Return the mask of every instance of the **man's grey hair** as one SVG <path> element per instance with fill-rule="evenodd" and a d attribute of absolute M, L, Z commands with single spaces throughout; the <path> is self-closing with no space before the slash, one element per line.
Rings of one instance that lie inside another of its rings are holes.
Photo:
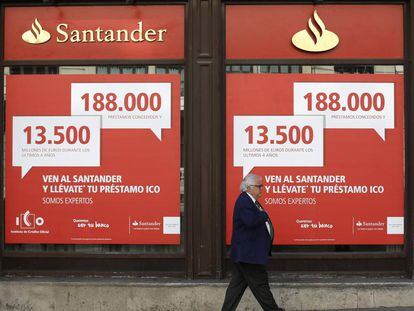
<path fill-rule="evenodd" d="M 258 179 L 260 179 L 260 176 L 253 174 L 248 174 L 242 181 L 240 185 L 240 188 L 241 192 L 246 192 L 249 186 L 255 185 Z"/>

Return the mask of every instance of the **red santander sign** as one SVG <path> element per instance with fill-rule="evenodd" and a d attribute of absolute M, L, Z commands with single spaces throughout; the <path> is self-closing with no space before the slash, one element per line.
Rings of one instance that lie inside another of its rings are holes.
<path fill-rule="evenodd" d="M 69 7 L 31 7 L 27 8 L 9 7 L 5 9 L 5 49 L 4 56 L 6 61 L 26 60 L 91 59 L 184 59 L 184 8 L 181 4 L 170 6 L 101 6 Z"/>
<path fill-rule="evenodd" d="M 226 5 L 226 59 L 357 59 L 402 59 L 404 55 L 403 5 L 399 4 L 392 5 L 330 4 L 322 5 Z M 317 47 L 324 40 L 328 41 L 324 49 Z M 313 46 L 313 49 L 300 48 L 303 44 Z M 308 39 L 308 44 L 302 40 Z M 333 42 L 329 37 L 333 38 Z"/>

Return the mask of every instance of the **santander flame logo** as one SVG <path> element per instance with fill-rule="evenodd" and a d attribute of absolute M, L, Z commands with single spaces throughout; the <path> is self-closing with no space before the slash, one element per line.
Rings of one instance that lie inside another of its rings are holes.
<path fill-rule="evenodd" d="M 43 29 L 43 28 L 37 18 L 36 18 L 34 22 L 35 23 L 32 23 L 31 29 L 27 31 L 22 34 L 22 39 L 26 42 L 32 44 L 40 44 L 45 43 L 50 40 L 51 36 L 50 33 Z"/>
<path fill-rule="evenodd" d="M 308 25 L 314 37 L 311 36 L 306 29 L 300 31 L 295 34 L 292 38 L 292 43 L 298 48 L 305 51 L 312 52 L 322 52 L 327 51 L 336 47 L 339 43 L 339 37 L 334 33 L 326 29 L 325 25 L 322 20 L 318 15 L 316 9 L 312 15 L 316 24 L 315 26 L 311 18 L 308 19 Z"/>

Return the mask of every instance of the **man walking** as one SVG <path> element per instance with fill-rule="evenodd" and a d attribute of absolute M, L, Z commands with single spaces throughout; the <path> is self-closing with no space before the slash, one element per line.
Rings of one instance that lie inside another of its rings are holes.
<path fill-rule="evenodd" d="M 283 311 L 284 309 L 278 307 L 270 290 L 266 268 L 267 259 L 271 252 L 271 248 L 274 236 L 274 232 L 272 224 L 269 217 L 257 200 L 262 196 L 262 179 L 259 175 L 249 174 L 243 180 L 240 186 L 241 193 L 236 201 L 233 213 L 233 228 L 231 246 L 231 258 L 233 262 L 233 270 L 231 280 L 227 289 L 222 311 L 236 310 L 246 288 L 249 287 L 261 306 L 265 311 L 276 310 Z"/>

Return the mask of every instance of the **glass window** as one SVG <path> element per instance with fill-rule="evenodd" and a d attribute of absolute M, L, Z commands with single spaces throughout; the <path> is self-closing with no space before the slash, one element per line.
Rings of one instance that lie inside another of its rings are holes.
<path fill-rule="evenodd" d="M 24 74 L 152 74 L 156 73 L 171 74 L 180 74 L 181 102 L 180 107 L 181 135 L 180 152 L 181 156 L 180 165 L 180 220 L 181 232 L 179 245 L 101 245 L 51 244 L 5 244 L 5 251 L 32 252 L 63 252 L 104 253 L 123 253 L 146 254 L 180 254 L 184 255 L 184 175 L 184 127 L 184 66 L 178 66 L 113 66 L 109 65 L 107 66 L 19 66 L 6 67 L 4 72 L 11 75 Z M 6 102 L 7 91 L 7 87 L 5 83 L 4 92 L 4 98 Z M 5 178 L 3 172 L 3 180 Z"/>
<path fill-rule="evenodd" d="M 295 73 L 318 74 L 404 74 L 404 68 L 400 65 L 395 66 L 393 65 L 351 65 L 343 66 L 333 65 L 313 66 L 283 65 L 251 65 L 249 70 L 243 66 L 243 70 L 238 66 L 231 65 L 233 66 L 226 66 L 226 73 L 248 73 L 252 72 L 257 73 L 273 74 L 284 73 Z M 403 245 L 305 245 L 292 245 L 284 246 L 276 245 L 272 247 L 272 251 L 277 252 L 387 252 L 394 253 L 403 251 Z"/>

